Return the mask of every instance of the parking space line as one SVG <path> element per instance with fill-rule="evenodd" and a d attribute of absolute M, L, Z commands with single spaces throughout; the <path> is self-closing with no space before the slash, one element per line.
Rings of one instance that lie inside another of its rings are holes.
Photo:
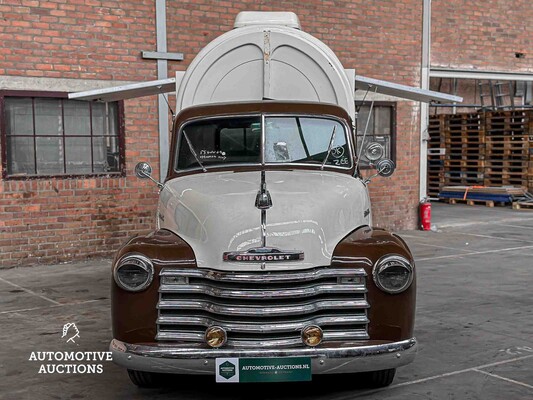
<path fill-rule="evenodd" d="M 533 241 L 520 239 L 512 238 L 503 238 L 495 236 L 477 234 L 460 232 L 454 232 L 455 234 L 471 236 L 478 237 L 487 238 L 505 241 L 511 241 L 518 242 L 516 241 L 527 243 L 533 243 Z"/>
<path fill-rule="evenodd" d="M 485 254 L 502 252 L 520 250 L 533 248 L 533 245 L 524 246 L 509 248 L 500 249 L 474 252 L 459 254 L 447 255 L 432 257 L 422 258 L 418 258 L 414 261 L 424 261 L 440 259 L 459 257 L 474 255 L 481 255 Z"/>
<path fill-rule="evenodd" d="M 421 246 L 431 247 L 445 249 L 451 250 L 468 252 L 468 250 L 443 246 L 429 244 L 423 243 L 417 243 L 416 246 L 420 245 Z"/>
<path fill-rule="evenodd" d="M 453 376 L 469 372 L 478 372 L 482 369 L 520 361 L 531 358 L 533 358 L 533 353 L 525 356 L 515 358 L 491 363 L 478 366 L 436 375 L 411 381 L 409 381 L 393 385 L 383 388 L 364 391 L 354 394 L 332 398 L 329 400 L 343 400 L 358 397 L 402 387 L 423 383 L 441 378 Z"/>
<path fill-rule="evenodd" d="M 0 277 L 0 281 L 1 281 L 19 289 L 29 294 L 31 294 L 42 299 L 52 303 L 56 305 L 60 305 L 61 303 L 47 297 L 34 292 L 31 290 L 18 285 L 5 279 L 1 278 Z"/>
<path fill-rule="evenodd" d="M 49 306 L 39 307 L 37 307 L 22 309 L 13 310 L 1 311 L 0 314 L 1 315 L 5 314 L 18 313 L 37 310 L 53 308 L 68 306 L 75 305 L 79 305 L 91 303 L 99 301 L 108 300 L 106 299 L 92 299 L 94 300 L 90 300 L 68 303 L 60 303 Z"/>
<path fill-rule="evenodd" d="M 505 224 L 501 224 L 501 226 L 505 226 L 510 227 L 522 229 L 533 229 L 533 227 L 529 226 L 517 225 Z"/>
<path fill-rule="evenodd" d="M 508 382 L 526 387 L 533 390 L 533 386 L 527 384 L 522 382 L 511 379 L 492 373 L 476 369 L 472 370 L 489 376 L 492 377 L 503 380 Z"/>

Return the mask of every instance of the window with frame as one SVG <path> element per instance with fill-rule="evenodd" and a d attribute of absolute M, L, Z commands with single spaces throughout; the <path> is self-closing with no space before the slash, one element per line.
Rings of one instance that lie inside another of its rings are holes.
<path fill-rule="evenodd" d="M 374 102 L 372 112 L 369 117 L 371 102 L 365 102 L 363 103 L 356 103 L 356 108 L 358 111 L 358 116 L 356 123 L 357 148 L 360 152 L 359 156 L 360 158 L 359 165 L 363 168 L 369 168 L 371 164 L 375 164 L 377 160 L 369 160 L 365 154 L 364 150 L 370 143 L 375 142 L 381 144 L 384 148 L 384 153 L 381 159 L 388 158 L 395 161 L 396 133 L 396 103 L 390 102 Z"/>
<path fill-rule="evenodd" d="M 124 157 L 122 118 L 123 113 L 122 104 L 118 102 L 100 103 L 67 99 L 64 93 L 43 94 L 5 93 L 1 96 L 3 172 L 5 178 L 58 176 L 105 175 L 123 173 Z"/>

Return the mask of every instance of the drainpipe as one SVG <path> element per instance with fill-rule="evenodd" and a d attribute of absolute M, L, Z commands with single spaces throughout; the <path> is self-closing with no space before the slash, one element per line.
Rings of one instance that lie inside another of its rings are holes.
<path fill-rule="evenodd" d="M 423 0 L 422 40 L 421 78 L 421 89 L 429 90 L 430 55 L 431 37 L 431 0 Z M 427 196 L 427 146 L 429 138 L 428 131 L 429 104 L 425 102 L 420 102 L 420 169 L 419 201 L 423 199 Z"/>
<path fill-rule="evenodd" d="M 159 153 L 160 179 L 161 183 L 165 179 L 168 167 L 169 145 L 169 117 L 168 106 L 163 94 L 158 94 L 158 111 L 159 133 Z M 166 0 L 156 0 L 156 30 L 157 52 L 163 53 L 167 52 L 166 12 Z M 158 58 L 157 61 L 157 79 L 167 79 L 167 60 Z"/>

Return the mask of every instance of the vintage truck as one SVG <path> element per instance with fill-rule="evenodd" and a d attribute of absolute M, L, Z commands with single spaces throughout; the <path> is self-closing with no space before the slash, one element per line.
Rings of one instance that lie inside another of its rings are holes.
<path fill-rule="evenodd" d="M 391 160 L 377 160 L 382 150 L 373 143 L 357 150 L 355 131 L 355 71 L 344 69 L 333 51 L 318 39 L 300 30 L 298 18 L 294 13 L 247 12 L 238 14 L 234 28 L 208 44 L 175 80 L 177 114 L 173 120 L 168 171 L 163 183 L 152 177 L 150 165 L 141 161 L 136 168 L 137 177 L 155 180 L 160 191 L 154 232 L 132 238 L 118 251 L 112 266 L 112 321 L 114 338 L 110 345 L 114 362 L 126 368 L 133 383 L 141 387 L 157 385 L 160 374 L 214 374 L 217 382 L 240 382 L 310 380 L 314 374 L 345 374 L 362 373 L 372 386 L 386 386 L 392 382 L 397 368 L 413 361 L 418 348 L 414 333 L 416 282 L 415 262 L 407 245 L 398 235 L 373 227 L 367 180 L 361 175 L 359 162 L 364 153 L 373 161 L 379 175 L 390 176 L 395 166 Z M 77 98 L 95 99 L 86 92 Z M 370 79 L 358 79 L 373 88 Z"/>

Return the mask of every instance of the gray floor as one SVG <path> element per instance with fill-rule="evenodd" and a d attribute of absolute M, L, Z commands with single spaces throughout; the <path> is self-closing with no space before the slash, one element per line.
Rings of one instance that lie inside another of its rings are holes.
<path fill-rule="evenodd" d="M 20 268 L 0 271 L 0 399 L 133 399 L 142 398 L 165 399 L 255 398 L 366 399 L 533 399 L 533 212 L 496 207 L 433 204 L 433 231 L 400 232 L 415 252 L 418 275 L 418 293 L 416 335 L 420 343 L 420 350 L 414 363 L 400 369 L 392 385 L 386 389 L 368 390 L 361 382 L 339 378 L 316 378 L 311 384 L 217 385 L 209 378 L 192 378 L 155 390 L 139 390 L 130 383 L 125 371 L 110 362 L 103 362 L 102 374 L 39 374 L 42 362 L 29 360 L 32 352 L 59 351 L 106 351 L 111 335 L 109 316 L 109 261 Z M 75 344 L 66 342 L 61 337 L 62 326 L 68 322 L 76 322 L 80 335 Z"/>

